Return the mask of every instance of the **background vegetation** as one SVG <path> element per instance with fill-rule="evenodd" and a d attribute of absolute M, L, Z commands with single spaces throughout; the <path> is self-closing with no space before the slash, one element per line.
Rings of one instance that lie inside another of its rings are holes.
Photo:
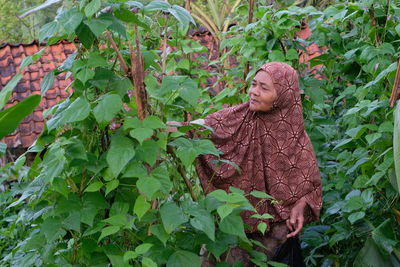
<path fill-rule="evenodd" d="M 157 1 L 145 5 L 134 1 L 108 3 L 94 0 L 79 2 L 79 6 L 62 9 L 53 21 L 42 27 L 40 38 L 51 43 L 63 38 L 81 40 L 78 51 L 45 78 L 42 89 L 46 91 L 54 76 L 68 71 L 75 77 L 73 96 L 46 112 L 49 119 L 41 137 L 29 151 L 38 153 L 31 166 L 24 165 L 25 155 L 1 169 L 2 181 L 18 180 L 1 194 L 1 205 L 5 211 L 1 216 L 0 244 L 2 265 L 103 265 L 184 266 L 200 264 L 199 252 L 202 244 L 220 261 L 220 266 L 228 266 L 221 255 L 233 245 L 238 245 L 250 251 L 255 264 L 266 267 L 267 258 L 253 249 L 259 244 L 246 238 L 239 214 L 243 209 L 252 209 L 241 191 L 233 187 L 229 193 L 218 191 L 207 196 L 202 195 L 193 166 L 196 155 L 207 153 L 219 154 L 208 139 L 187 139 L 185 133 L 197 125 L 181 127 L 175 134 L 166 133 L 166 121 L 196 119 L 228 105 L 246 101 L 247 82 L 257 67 L 267 61 L 284 61 L 302 72 L 303 105 L 307 128 L 316 151 L 323 181 L 324 205 L 320 222 L 307 226 L 301 237 L 308 266 L 398 266 L 400 257 L 399 244 L 399 177 L 395 173 L 396 151 L 398 124 L 394 124 L 394 114 L 399 110 L 389 108 L 388 102 L 397 66 L 400 12 L 400 6 L 390 1 L 374 1 L 340 2 L 315 7 L 306 3 L 279 3 L 274 6 L 255 1 L 252 22 L 248 21 L 249 5 L 243 1 L 229 18 L 237 24 L 220 33 L 220 57 L 211 62 L 200 54 L 207 50 L 187 37 L 187 30 L 194 21 L 187 11 L 177 6 Z M 298 52 L 305 49 L 313 41 L 324 49 L 324 54 L 311 60 L 310 67 L 321 63 L 323 79 L 317 79 L 307 72 L 309 66 L 299 63 Z M 216 96 L 210 96 L 207 88 L 201 87 L 206 77 L 217 75 L 226 88 Z M 302 21 L 307 22 L 313 33 L 309 40 L 295 38 Z M 210 73 L 200 68 L 200 64 L 213 65 L 216 73 Z M 5 123 L 11 111 L 2 110 L 0 122 Z M 100 14 L 99 9 L 110 5 L 113 12 Z M 262 200 L 270 197 L 260 192 L 252 192 Z M 258 214 L 262 220 L 270 218 L 268 214 Z M 265 224 L 260 223 L 259 230 L 265 232 Z M 176 49 L 168 51 L 166 44 Z M 129 12 L 134 7 L 137 13 Z"/>

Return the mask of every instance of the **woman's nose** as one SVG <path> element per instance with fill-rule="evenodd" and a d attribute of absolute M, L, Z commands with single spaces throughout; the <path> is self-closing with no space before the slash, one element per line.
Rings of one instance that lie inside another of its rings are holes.
<path fill-rule="evenodd" d="M 250 97 L 251 95 L 255 95 L 257 96 L 259 94 L 258 89 L 256 84 L 255 86 L 251 86 L 249 92 Z"/>

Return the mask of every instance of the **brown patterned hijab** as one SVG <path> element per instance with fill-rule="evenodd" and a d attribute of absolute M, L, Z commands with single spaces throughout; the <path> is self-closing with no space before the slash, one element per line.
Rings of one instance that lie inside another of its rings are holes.
<path fill-rule="evenodd" d="M 216 147 L 223 152 L 221 158 L 235 163 L 241 168 L 240 174 L 232 165 L 224 163 L 217 166 L 212 162 L 218 158 L 211 155 L 203 155 L 198 158 L 196 167 L 203 188 L 207 194 L 216 189 L 228 190 L 231 185 L 241 189 L 248 193 L 257 190 L 265 192 L 273 196 L 279 203 L 273 204 L 269 201 L 261 201 L 257 198 L 249 197 L 250 202 L 255 206 L 260 214 L 269 213 L 275 217 L 272 221 L 277 222 L 288 219 L 292 208 L 299 199 L 304 198 L 308 204 L 310 215 L 306 220 L 318 220 L 322 203 L 321 194 L 321 181 L 318 166 L 311 142 L 304 128 L 304 124 L 297 72 L 287 64 L 276 62 L 264 64 L 260 69 L 267 72 L 271 77 L 278 95 L 273 105 L 273 110 L 266 112 L 255 112 L 250 110 L 248 102 L 218 111 L 205 118 L 205 124 L 214 129 L 210 137 Z M 245 222 L 254 228 L 259 221 L 248 217 L 252 214 L 248 212 L 242 215 Z"/>

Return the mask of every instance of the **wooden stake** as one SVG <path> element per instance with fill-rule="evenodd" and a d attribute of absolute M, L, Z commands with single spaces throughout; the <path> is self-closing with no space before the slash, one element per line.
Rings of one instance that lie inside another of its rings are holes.
<path fill-rule="evenodd" d="M 399 98 L 399 93 L 400 75 L 400 56 L 397 61 L 397 69 L 394 84 L 393 86 L 391 95 L 390 100 L 390 107 L 394 107 L 395 104 L 397 99 Z"/>
<path fill-rule="evenodd" d="M 124 72 L 128 74 L 129 69 L 122 55 L 117 46 L 110 33 L 108 32 L 106 32 L 106 36 L 108 40 L 109 41 L 112 48 L 113 48 L 117 55 L 117 57 Z"/>

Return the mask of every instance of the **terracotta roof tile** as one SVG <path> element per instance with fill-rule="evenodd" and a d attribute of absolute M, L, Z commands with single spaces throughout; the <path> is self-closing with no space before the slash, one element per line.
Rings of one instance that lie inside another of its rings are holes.
<path fill-rule="evenodd" d="M 46 74 L 58 66 L 71 54 L 75 51 L 75 44 L 64 41 L 62 41 L 51 46 L 47 47 L 41 58 L 36 62 L 23 70 L 23 77 L 14 90 L 11 98 L 5 107 L 7 108 L 21 101 L 32 94 L 41 94 L 40 85 L 41 81 Z M 2 142 L 6 142 L 8 147 L 22 147 L 27 148 L 32 144 L 43 129 L 44 122 L 42 113 L 44 109 L 50 108 L 64 98 L 68 97 L 68 93 L 63 89 L 71 83 L 72 78 L 65 80 L 65 73 L 56 78 L 52 88 L 48 90 L 43 97 L 41 102 L 34 112 L 25 118 L 23 120 L 15 132 L 4 138 Z M 34 54 L 44 47 L 34 42 L 30 44 L 15 44 L 17 45 L 7 44 L 0 47 L 0 91 L 16 73 L 23 58 Z"/>

